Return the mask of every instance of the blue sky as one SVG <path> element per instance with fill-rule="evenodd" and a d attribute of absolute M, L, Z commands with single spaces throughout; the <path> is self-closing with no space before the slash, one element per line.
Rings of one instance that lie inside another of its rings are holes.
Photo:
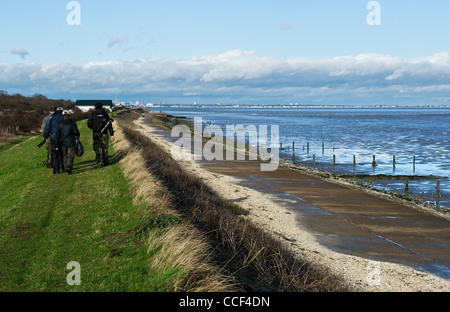
<path fill-rule="evenodd" d="M 327 104 L 450 104 L 450 18 L 450 2 L 445 0 L 416 1 L 394 0 L 377 1 L 381 7 L 381 26 L 370 26 L 367 22 L 369 0 L 325 0 L 307 1 L 295 0 L 185 1 L 99 0 L 79 1 L 81 25 L 69 26 L 66 21 L 68 13 L 66 0 L 48 0 L 42 1 L 22 0 L 8 1 L 0 0 L 0 90 L 27 95 L 41 93 L 51 97 L 71 99 L 104 98 L 118 98 L 125 101 L 166 101 L 170 103 L 287 103 L 291 102 Z"/>

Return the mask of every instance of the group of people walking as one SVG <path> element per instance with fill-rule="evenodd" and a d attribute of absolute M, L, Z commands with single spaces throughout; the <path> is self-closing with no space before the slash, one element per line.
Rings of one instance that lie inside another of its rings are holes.
<path fill-rule="evenodd" d="M 80 133 L 76 123 L 70 117 L 70 112 L 61 108 L 51 107 L 49 115 L 44 118 L 42 126 L 44 139 L 47 139 L 47 166 L 53 169 L 53 174 L 65 173 L 71 176 L 76 152 L 76 145 L 80 138 Z M 109 166 L 108 144 L 109 138 L 108 132 L 111 136 L 111 140 L 114 141 L 114 132 L 112 124 L 112 120 L 104 108 L 101 102 L 95 104 L 95 109 L 89 116 L 87 124 L 93 132 L 93 147 L 96 155 L 97 167 Z"/>

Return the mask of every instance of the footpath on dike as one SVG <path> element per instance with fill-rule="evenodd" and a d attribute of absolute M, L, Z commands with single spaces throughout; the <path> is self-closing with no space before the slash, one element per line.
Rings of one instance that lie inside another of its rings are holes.
<path fill-rule="evenodd" d="M 364 191 L 282 166 L 272 172 L 264 172 L 260 170 L 260 161 L 238 161 L 234 160 L 194 161 L 192 156 L 190 161 L 182 160 L 181 164 L 185 170 L 200 177 L 223 198 L 234 202 L 250 212 L 247 217 L 279 239 L 300 257 L 329 269 L 349 282 L 355 291 L 388 291 L 392 292 L 415 291 L 450 292 L 450 221 L 446 219 Z M 141 127 L 141 131 L 170 153 L 174 142 L 178 139 L 171 136 L 171 131 L 155 125 L 144 117 L 135 123 Z"/>

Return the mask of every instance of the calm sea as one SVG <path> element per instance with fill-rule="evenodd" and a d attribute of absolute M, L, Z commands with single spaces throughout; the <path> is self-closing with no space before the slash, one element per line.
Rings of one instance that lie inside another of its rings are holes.
<path fill-rule="evenodd" d="M 450 209 L 450 109 L 418 108 L 348 108 L 300 109 L 266 108 L 247 109 L 241 108 L 163 108 L 164 112 L 189 118 L 202 117 L 205 125 L 209 123 L 220 126 L 225 132 L 226 125 L 279 125 L 280 141 L 283 146 L 282 157 L 290 161 L 294 153 L 296 162 L 311 165 L 314 156 L 319 167 L 336 173 L 353 175 L 426 176 L 432 175 L 441 179 L 409 180 L 409 193 L 420 197 L 424 200 Z M 371 184 L 376 188 L 403 193 L 405 189 L 405 180 L 377 180 Z M 436 194 L 437 181 L 439 180 L 441 197 Z M 375 154 L 377 166 L 373 168 L 372 163 Z M 336 166 L 331 165 L 334 156 L 336 160 Z M 395 168 L 392 161 L 394 154 L 396 162 Z M 295 151 L 291 150 L 295 141 Z M 356 166 L 352 165 L 355 156 Z"/>

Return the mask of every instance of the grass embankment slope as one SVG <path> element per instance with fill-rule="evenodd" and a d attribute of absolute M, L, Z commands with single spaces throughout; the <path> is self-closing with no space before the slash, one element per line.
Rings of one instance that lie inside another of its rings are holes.
<path fill-rule="evenodd" d="M 223 290 L 228 288 L 220 276 L 216 276 L 206 262 L 207 255 L 201 241 L 191 240 L 182 219 L 166 210 L 158 200 L 148 204 L 153 195 L 138 194 L 131 178 L 125 175 L 127 153 L 114 150 L 120 139 L 110 148 L 111 166 L 97 170 L 92 149 L 92 135 L 85 120 L 78 124 L 86 152 L 83 157 L 75 159 L 73 175 L 53 175 L 51 170 L 45 167 L 46 150 L 36 148 L 42 137 L 35 136 L 1 146 L 0 153 L 0 291 L 68 291 L 170 291 Z M 70 286 L 66 281 L 67 275 L 72 271 L 67 269 L 67 263 L 77 261 L 81 267 L 81 286 Z M 129 164 L 128 173 L 132 171 Z M 181 240 L 181 232 L 185 240 Z"/>

